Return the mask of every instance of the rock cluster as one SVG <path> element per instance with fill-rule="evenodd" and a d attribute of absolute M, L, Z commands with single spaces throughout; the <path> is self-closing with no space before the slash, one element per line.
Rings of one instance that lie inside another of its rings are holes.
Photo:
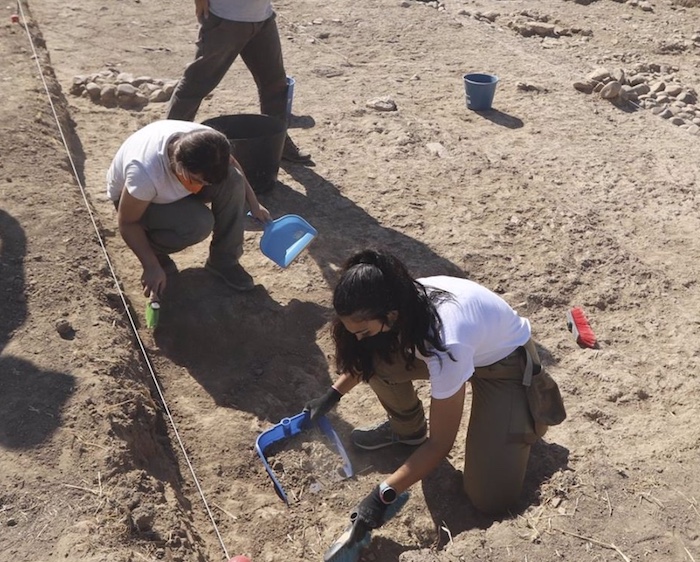
<path fill-rule="evenodd" d="M 645 0 L 614 0 L 615 2 L 629 5 L 633 7 L 639 8 L 644 11 L 651 12 L 654 10 L 653 5 L 649 1 Z M 587 5 L 591 4 L 597 0 L 574 0 L 574 2 L 578 4 Z"/>
<path fill-rule="evenodd" d="M 565 24 L 558 20 L 554 20 L 548 15 L 544 14 L 540 14 L 532 10 L 524 10 L 514 15 L 512 19 L 507 23 L 508 27 L 524 37 L 530 37 L 534 36 L 543 37 L 557 37 L 579 35 L 592 37 L 592 30 Z"/>
<path fill-rule="evenodd" d="M 698 99 L 697 92 L 691 87 L 686 87 L 675 79 L 677 68 L 666 65 L 650 64 L 638 64 L 631 70 L 598 68 L 587 75 L 584 80 L 573 83 L 574 89 L 587 94 L 598 93 L 601 98 L 616 102 L 630 103 L 638 107 L 650 110 L 673 124 L 694 134 L 700 134 L 700 109 L 697 105 Z"/>
<path fill-rule="evenodd" d="M 645 0 L 616 0 L 622 3 L 624 3 L 633 7 L 637 7 L 643 11 L 650 12 L 654 11 L 653 5 L 649 2 Z"/>
<path fill-rule="evenodd" d="M 516 13 L 510 14 L 506 25 L 515 32 L 525 37 L 557 38 L 565 36 L 580 36 L 589 37 L 593 34 L 592 30 L 566 24 L 545 14 L 541 14 L 534 10 L 523 10 Z M 501 18 L 501 14 L 494 11 L 469 11 L 461 8 L 456 15 L 467 16 L 485 23 L 495 23 L 497 19 Z"/>
<path fill-rule="evenodd" d="M 419 2 L 435 9 L 439 11 L 445 11 L 445 5 L 443 2 L 435 0 L 416 0 Z M 402 7 L 408 7 L 411 5 L 405 0 L 401 4 Z"/>
<path fill-rule="evenodd" d="M 171 97 L 177 81 L 156 79 L 146 76 L 135 77 L 131 74 L 111 69 L 106 69 L 99 72 L 88 75 L 75 76 L 70 91 L 70 95 L 86 97 L 98 104 L 107 107 L 120 107 L 126 109 L 141 109 L 151 102 L 158 103 L 167 102 Z"/>

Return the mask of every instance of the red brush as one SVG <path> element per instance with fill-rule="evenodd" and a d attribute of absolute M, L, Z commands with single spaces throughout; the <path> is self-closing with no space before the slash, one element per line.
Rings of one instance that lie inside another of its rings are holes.
<path fill-rule="evenodd" d="M 577 343 L 580 347 L 597 348 L 597 339 L 582 309 L 578 307 L 574 307 L 569 311 L 567 313 L 567 326 L 574 336 Z"/>

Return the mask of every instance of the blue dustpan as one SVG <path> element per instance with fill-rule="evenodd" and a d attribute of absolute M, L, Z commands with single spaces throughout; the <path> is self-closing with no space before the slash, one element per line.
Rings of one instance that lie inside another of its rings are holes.
<path fill-rule="evenodd" d="M 269 222 L 264 227 L 264 231 L 260 241 L 260 248 L 262 253 L 281 267 L 286 268 L 308 245 L 317 236 L 317 230 L 301 217 L 297 215 L 289 214 Z"/>
<path fill-rule="evenodd" d="M 275 475 L 267 460 L 265 453 L 266 448 L 276 442 L 290 438 L 300 433 L 309 426 L 309 414 L 306 410 L 290 418 L 284 418 L 276 425 L 260 434 L 257 438 L 255 444 L 255 449 L 272 481 L 275 491 L 280 498 L 289 506 L 289 502 L 286 493 Z M 317 423 L 321 430 L 333 443 L 343 462 L 343 471 L 347 479 L 352 477 L 354 473 L 351 463 L 340 439 L 325 416 L 319 416 Z"/>

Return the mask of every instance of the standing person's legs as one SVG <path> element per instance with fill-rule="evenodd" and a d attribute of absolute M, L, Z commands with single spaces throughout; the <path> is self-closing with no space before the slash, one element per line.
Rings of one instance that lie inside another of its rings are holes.
<path fill-rule="evenodd" d="M 254 34 L 256 24 L 229 21 L 209 13 L 209 17 L 201 21 L 195 58 L 186 68 L 173 93 L 167 111 L 166 118 L 193 121 L 202 101 L 221 81 L 236 58 Z"/>
<path fill-rule="evenodd" d="M 242 48 L 240 54 L 242 59 L 248 68 L 257 86 L 259 97 L 261 113 L 278 118 L 287 124 L 286 106 L 287 88 L 286 77 L 280 40 L 275 15 L 265 21 L 255 25 L 255 34 Z"/>
<path fill-rule="evenodd" d="M 531 445 L 537 440 L 522 379 L 525 363 L 523 351 L 518 349 L 506 358 L 488 367 L 477 368 L 471 379 L 473 397 L 467 437 L 464 471 L 464 489 L 476 508 L 486 513 L 495 514 L 506 512 L 520 497 Z"/>
<path fill-rule="evenodd" d="M 214 224 L 214 218 L 209 208 L 192 195 L 178 201 L 167 204 L 152 204 L 148 206 L 140 222 L 145 230 L 150 243 L 156 254 L 171 254 L 182 250 L 206 239 L 212 231 Z"/>
<path fill-rule="evenodd" d="M 274 13 L 269 19 L 256 25 L 256 34 L 245 46 L 241 52 L 241 57 L 250 71 L 257 85 L 262 113 L 280 119 L 287 127 L 288 123 L 287 108 L 287 83 L 278 29 L 276 23 L 276 17 Z M 289 161 L 306 164 L 311 163 L 311 155 L 300 149 L 287 134 L 282 153 L 282 158 Z"/>

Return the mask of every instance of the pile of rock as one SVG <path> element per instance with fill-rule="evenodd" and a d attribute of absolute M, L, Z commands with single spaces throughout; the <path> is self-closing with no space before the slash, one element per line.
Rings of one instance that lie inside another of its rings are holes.
<path fill-rule="evenodd" d="M 111 69 L 106 69 L 93 74 L 75 76 L 70 91 L 70 95 L 85 97 L 100 105 L 107 107 L 120 107 L 126 109 L 141 109 L 149 103 L 160 103 L 169 101 L 177 81 L 156 79 L 146 76 L 135 77 L 131 74 Z"/>
<path fill-rule="evenodd" d="M 586 76 L 584 80 L 573 83 L 574 89 L 587 94 L 598 93 L 601 98 L 616 102 L 629 103 L 641 108 L 648 109 L 677 126 L 694 134 L 700 134 L 700 109 L 697 105 L 698 98 L 697 93 L 692 87 L 686 87 L 675 79 L 678 68 L 666 65 L 650 64 L 639 64 L 629 71 L 622 69 L 609 70 L 605 68 L 598 68 Z"/>
<path fill-rule="evenodd" d="M 633 7 L 639 8 L 643 11 L 650 12 L 654 11 L 653 5 L 649 2 L 645 0 L 615 0 L 621 3 L 624 3 Z"/>
<path fill-rule="evenodd" d="M 514 15 L 512 19 L 507 22 L 507 26 L 522 36 L 527 37 L 560 38 L 558 37 L 579 35 L 589 37 L 593 35 L 592 30 L 566 24 L 545 14 L 541 14 L 532 10 L 524 10 Z"/>
<path fill-rule="evenodd" d="M 575 35 L 589 37 L 593 35 L 592 30 L 566 24 L 545 14 L 541 14 L 533 10 L 524 10 L 505 16 L 510 18 L 506 23 L 507 27 L 525 37 L 555 38 L 564 37 L 571 37 Z M 456 15 L 467 16 L 485 23 L 495 23 L 501 16 L 500 12 L 490 11 L 471 11 L 461 8 Z"/>

